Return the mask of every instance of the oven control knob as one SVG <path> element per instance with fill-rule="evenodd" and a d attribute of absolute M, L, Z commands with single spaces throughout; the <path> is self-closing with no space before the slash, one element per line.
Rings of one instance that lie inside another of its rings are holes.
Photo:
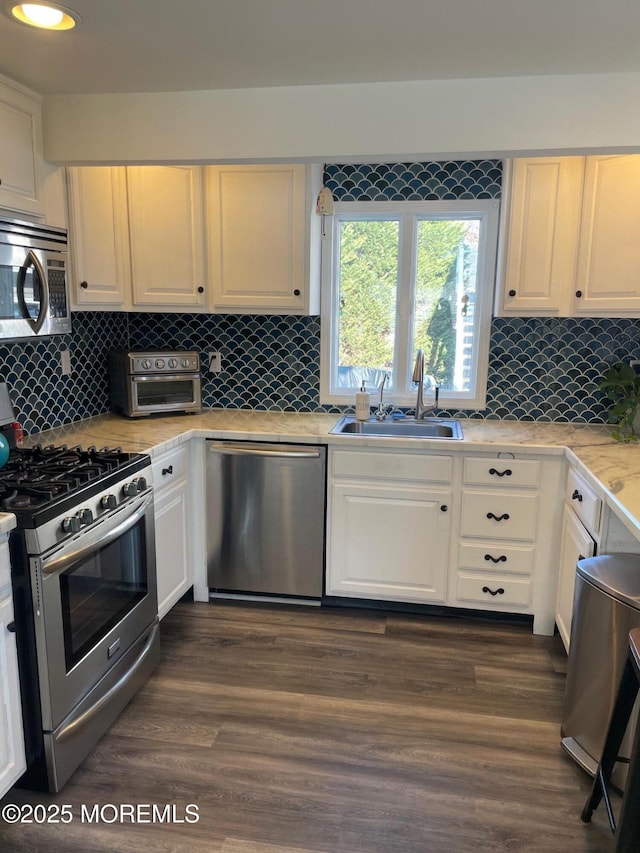
<path fill-rule="evenodd" d="M 152 361 L 149 359 L 143 359 L 141 363 L 142 367 L 147 370 L 151 369 L 152 365 Z"/>
<path fill-rule="evenodd" d="M 64 532 L 68 533 L 72 533 L 79 532 L 81 528 L 80 518 L 76 516 L 64 518 L 61 527 Z"/>
<path fill-rule="evenodd" d="M 146 478 L 141 476 L 141 477 L 136 478 L 135 483 L 137 488 L 137 492 L 140 493 L 147 489 L 147 483 Z"/>
<path fill-rule="evenodd" d="M 79 518 L 82 525 L 87 525 L 92 523 L 94 519 L 92 510 L 88 508 L 83 508 L 76 514 Z"/>
<path fill-rule="evenodd" d="M 130 482 L 124 484 L 122 488 L 123 494 L 127 497 L 134 497 L 138 494 L 138 490 L 136 482 Z"/>
<path fill-rule="evenodd" d="M 155 367 L 158 369 L 163 369 L 165 366 L 165 360 L 163 359 L 156 359 L 155 363 Z"/>
<path fill-rule="evenodd" d="M 188 368 L 192 366 L 191 360 L 187 358 L 183 358 L 181 362 L 181 366 L 184 368 Z"/>
<path fill-rule="evenodd" d="M 178 360 L 174 358 L 170 358 L 168 362 L 168 366 L 172 369 L 174 369 L 178 367 Z"/>
<path fill-rule="evenodd" d="M 117 497 L 113 494 L 106 494 L 101 499 L 100 504 L 103 509 L 112 509 L 116 508 L 117 504 Z"/>

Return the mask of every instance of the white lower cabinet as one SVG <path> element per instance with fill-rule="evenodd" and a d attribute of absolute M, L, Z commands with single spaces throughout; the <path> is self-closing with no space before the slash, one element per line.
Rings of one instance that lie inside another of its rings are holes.
<path fill-rule="evenodd" d="M 446 572 L 450 533 L 450 517 L 447 511 L 451 500 L 451 491 L 393 485 L 379 486 L 342 483 L 334 483 L 331 489 L 332 522 L 330 562 L 331 570 L 326 594 L 366 598 L 423 602 L 443 602 L 446 594 Z"/>
<path fill-rule="evenodd" d="M 353 452 L 337 450 L 329 453 L 327 595 L 414 602 L 443 602 L 446 597 L 447 570 L 451 528 L 451 458 L 392 452 Z M 435 482 L 424 481 L 431 475 Z"/>
<path fill-rule="evenodd" d="M 559 554 L 559 565 L 555 619 L 558 630 L 566 650 L 569 651 L 577 561 L 594 555 L 599 531 L 602 501 L 589 486 L 576 470 L 570 469 L 568 473 L 565 491 L 565 503 L 563 513 L 563 523 Z"/>
<path fill-rule="evenodd" d="M 335 449 L 329 453 L 327 572 L 326 595 L 421 603 L 439 602 L 452 607 L 532 615 L 534 633 L 553 634 L 554 623 L 564 464 L 562 457 L 514 459 L 513 453 L 502 459 L 500 454 L 474 455 L 382 450 L 347 451 Z"/>
<path fill-rule="evenodd" d="M 6 534 L 0 542 L 0 798 L 5 794 L 20 777 L 26 768 L 19 680 L 15 634 L 13 630 L 14 611 L 10 575 L 9 552 Z"/>
<path fill-rule="evenodd" d="M 156 559 L 159 615 L 161 619 L 192 585 L 191 551 L 189 529 L 189 445 L 185 444 L 157 458 L 153 463 L 156 552 Z"/>

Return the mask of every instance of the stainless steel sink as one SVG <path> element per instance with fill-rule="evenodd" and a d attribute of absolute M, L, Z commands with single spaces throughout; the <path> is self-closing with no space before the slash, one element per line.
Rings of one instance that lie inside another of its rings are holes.
<path fill-rule="evenodd" d="M 458 440 L 463 438 L 462 428 L 459 421 L 434 418 L 421 420 L 410 418 L 380 421 L 373 418 L 363 421 L 356 420 L 354 416 L 342 416 L 330 431 L 330 434 L 354 434 L 375 436 L 424 438 Z"/>

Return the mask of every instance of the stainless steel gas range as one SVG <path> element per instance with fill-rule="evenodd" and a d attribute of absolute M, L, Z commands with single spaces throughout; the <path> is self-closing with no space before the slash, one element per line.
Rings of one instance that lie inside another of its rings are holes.
<path fill-rule="evenodd" d="M 0 471 L 0 506 L 16 515 L 19 525 L 10 538 L 16 633 L 28 768 L 19 786 L 58 792 L 159 662 L 159 648 L 151 464 L 147 455 L 123 453 L 120 449 L 37 447 L 29 449 L 12 448 L 7 464 Z"/>

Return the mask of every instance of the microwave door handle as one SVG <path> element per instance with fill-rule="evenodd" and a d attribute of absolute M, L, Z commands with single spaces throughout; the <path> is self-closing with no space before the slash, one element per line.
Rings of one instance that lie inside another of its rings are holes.
<path fill-rule="evenodd" d="M 48 315 L 49 304 L 48 295 L 48 289 L 45 272 L 43 267 L 33 250 L 30 250 L 24 263 L 20 269 L 17 282 L 18 290 L 18 299 L 23 318 L 27 321 L 36 333 L 41 329 Z M 24 291 L 27 269 L 32 265 L 41 282 L 40 291 L 41 292 L 39 314 L 35 320 L 31 317 L 28 311 L 24 294 Z"/>

